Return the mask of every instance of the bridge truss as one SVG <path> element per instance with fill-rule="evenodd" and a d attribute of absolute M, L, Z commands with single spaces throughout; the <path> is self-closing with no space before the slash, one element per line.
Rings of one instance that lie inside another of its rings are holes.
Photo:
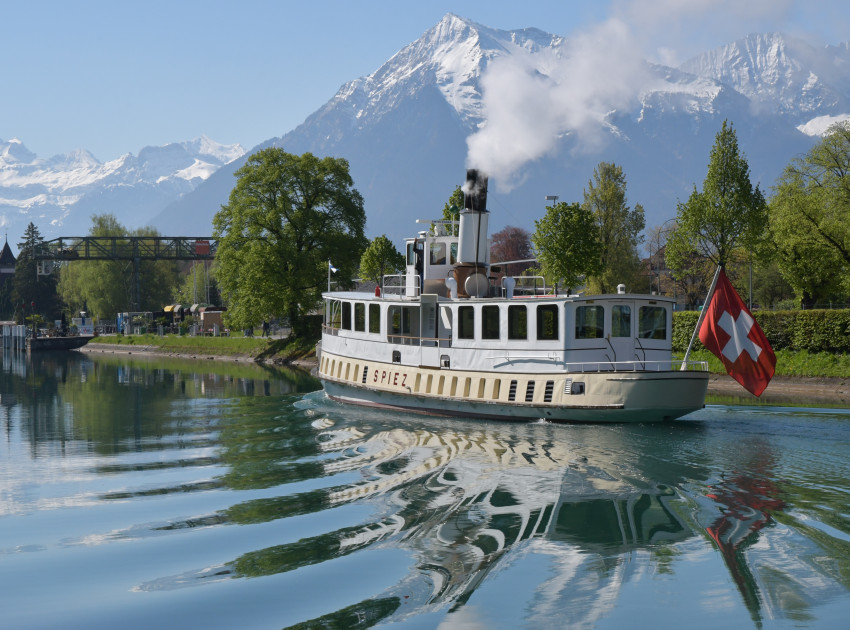
<path fill-rule="evenodd" d="M 42 242 L 33 255 L 38 264 L 38 274 L 43 275 L 53 273 L 59 266 L 75 261 L 88 260 L 129 261 L 133 263 L 134 297 L 133 310 L 140 310 L 140 277 L 139 270 L 141 261 L 179 260 L 195 260 L 210 261 L 214 259 L 217 246 L 217 241 L 211 237 L 181 237 L 147 236 L 131 237 L 83 236 L 81 237 L 61 237 Z"/>

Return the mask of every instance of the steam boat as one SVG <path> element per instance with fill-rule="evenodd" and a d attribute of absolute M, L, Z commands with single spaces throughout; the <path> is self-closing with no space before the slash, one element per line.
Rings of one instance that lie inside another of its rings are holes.
<path fill-rule="evenodd" d="M 628 294 L 622 284 L 615 295 L 565 295 L 524 278 L 503 277 L 498 283 L 491 275 L 488 232 L 487 179 L 474 170 L 468 170 L 460 221 L 426 221 L 431 227 L 406 241 L 406 273 L 385 277 L 374 293 L 330 291 L 324 294 L 324 317 L 318 373 L 328 397 L 343 402 L 432 414 L 504 419 L 591 422 L 642 422 L 675 419 L 703 407 L 708 381 L 707 365 L 703 362 L 683 362 L 672 357 L 672 299 L 657 296 Z"/>

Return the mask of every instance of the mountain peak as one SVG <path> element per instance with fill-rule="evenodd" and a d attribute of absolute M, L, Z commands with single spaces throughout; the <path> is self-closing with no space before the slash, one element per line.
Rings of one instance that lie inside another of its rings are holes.
<path fill-rule="evenodd" d="M 697 56 L 681 65 L 680 70 L 714 79 L 731 87 L 752 100 L 757 109 L 776 113 L 796 115 L 799 121 L 807 121 L 813 111 L 837 114 L 850 112 L 850 79 L 842 69 L 850 62 L 846 50 L 839 47 L 816 48 L 805 41 L 782 33 L 772 32 L 761 34 L 751 34 L 727 45 Z"/>

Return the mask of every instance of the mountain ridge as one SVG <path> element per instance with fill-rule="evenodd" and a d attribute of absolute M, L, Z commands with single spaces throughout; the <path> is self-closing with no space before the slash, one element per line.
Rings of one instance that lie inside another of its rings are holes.
<path fill-rule="evenodd" d="M 74 227 L 84 234 L 90 214 L 112 210 L 128 227 L 152 223 L 162 234 L 212 233 L 212 217 L 226 201 L 235 183 L 234 174 L 252 152 L 269 146 L 348 159 L 356 188 L 365 196 L 368 236 L 384 233 L 396 241 L 410 235 L 414 219 L 438 217 L 453 188 L 463 182 L 472 138 L 495 131 L 501 114 L 505 126 L 526 124 L 526 131 L 486 146 L 499 157 L 529 149 L 515 168 L 511 190 L 499 190 L 504 178 L 491 176 L 492 232 L 509 223 L 530 229 L 545 210 L 543 196 L 557 194 L 564 201 L 580 201 L 596 165 L 604 160 L 622 166 L 628 182 L 628 202 L 645 206 L 648 228 L 675 215 L 677 203 L 703 181 L 710 149 L 724 119 L 733 122 L 754 181 L 767 190 L 790 159 L 806 151 L 829 124 L 850 118 L 850 42 L 821 48 L 780 33 L 751 34 L 673 67 L 632 59 L 604 58 L 609 52 L 577 37 L 566 38 L 533 28 L 500 31 L 450 13 L 420 37 L 405 46 L 372 73 L 344 83 L 326 103 L 281 137 L 272 137 L 247 152 L 240 147 L 217 153 L 199 140 L 141 150 L 101 165 L 87 152 L 40 161 L 19 142 L 0 143 L 0 221 L 9 228 L 9 216 L 47 219 L 46 235 Z M 99 185 L 86 179 L 97 170 Z"/>

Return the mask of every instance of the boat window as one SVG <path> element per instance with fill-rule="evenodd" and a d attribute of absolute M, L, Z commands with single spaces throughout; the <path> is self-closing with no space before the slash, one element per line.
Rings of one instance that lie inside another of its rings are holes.
<path fill-rule="evenodd" d="M 389 309 L 389 317 L 390 335 L 406 335 L 410 333 L 410 309 L 399 307 L 401 306 L 391 306 Z"/>
<path fill-rule="evenodd" d="M 667 339 L 667 325 L 666 308 L 655 306 L 641 306 L 639 310 L 639 337 L 646 339 Z"/>
<path fill-rule="evenodd" d="M 450 264 L 454 265 L 457 261 L 458 248 L 458 244 L 456 241 L 450 243 Z"/>
<path fill-rule="evenodd" d="M 328 320 L 327 325 L 331 328 L 340 328 L 341 320 L 341 313 L 340 302 L 337 300 L 328 300 Z"/>
<path fill-rule="evenodd" d="M 354 303 L 354 331 L 365 332 L 365 304 L 361 303 Z"/>
<path fill-rule="evenodd" d="M 514 340 L 523 340 L 527 339 L 527 307 L 524 305 L 512 305 L 508 307 L 508 338 Z"/>
<path fill-rule="evenodd" d="M 537 305 L 537 340 L 558 340 L 558 306 L 553 304 L 551 305 Z"/>
<path fill-rule="evenodd" d="M 627 305 L 614 305 L 612 308 L 611 337 L 631 337 L 631 308 Z"/>
<path fill-rule="evenodd" d="M 374 334 L 380 333 L 380 306 L 377 304 L 369 304 L 369 332 Z"/>
<path fill-rule="evenodd" d="M 414 243 L 415 242 L 411 241 L 407 243 L 407 265 L 415 265 L 415 252 Z"/>
<path fill-rule="evenodd" d="M 592 306 L 578 306 L 576 309 L 576 316 L 575 335 L 576 339 L 595 339 L 604 337 L 604 308 L 600 305 Z"/>
<path fill-rule="evenodd" d="M 498 340 L 500 338 L 499 321 L 499 307 L 494 305 L 490 305 L 482 307 L 482 339 Z"/>
<path fill-rule="evenodd" d="M 341 328 L 347 330 L 351 329 L 351 302 L 342 302 L 342 315 Z"/>
<path fill-rule="evenodd" d="M 461 306 L 458 310 L 458 339 L 474 339 L 474 308 L 471 306 Z"/>
<path fill-rule="evenodd" d="M 446 264 L 446 244 L 441 242 L 435 242 L 430 244 L 430 264 L 435 265 L 442 265 Z"/>

